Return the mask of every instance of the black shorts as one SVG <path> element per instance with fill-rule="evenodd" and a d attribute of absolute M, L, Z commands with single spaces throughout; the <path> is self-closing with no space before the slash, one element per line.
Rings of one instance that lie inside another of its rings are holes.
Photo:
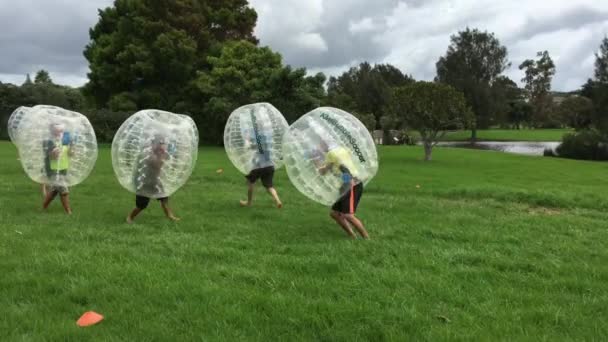
<path fill-rule="evenodd" d="M 354 186 L 351 186 L 350 190 L 346 193 L 332 206 L 332 210 L 345 214 L 353 214 L 355 213 L 360 200 L 363 193 L 363 185 L 364 184 L 360 183 Z"/>
<path fill-rule="evenodd" d="M 142 210 L 146 209 L 149 204 L 150 200 L 150 198 L 148 197 L 137 195 L 136 196 L 136 207 L 141 210 Z M 165 198 L 159 198 L 158 201 L 165 203 L 167 203 L 169 198 L 167 197 L 163 197 Z"/>
<path fill-rule="evenodd" d="M 261 168 L 252 170 L 249 174 L 244 177 L 251 183 L 254 183 L 261 178 L 263 186 L 266 188 L 270 188 L 273 187 L 274 166 L 268 166 L 270 167 Z"/>

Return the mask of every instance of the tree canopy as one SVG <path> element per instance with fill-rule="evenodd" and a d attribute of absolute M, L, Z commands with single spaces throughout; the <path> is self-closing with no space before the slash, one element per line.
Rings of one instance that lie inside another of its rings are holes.
<path fill-rule="evenodd" d="M 54 105 L 78 111 L 83 110 L 86 106 L 85 100 L 79 88 L 75 88 L 54 84 L 48 71 L 41 70 L 36 73 L 35 82 L 32 82 L 28 74 L 25 81 L 20 87 L 12 84 L 4 84 L 0 82 L 0 123 L 0 138 L 7 138 L 6 123 L 11 113 L 19 106 L 32 106 L 40 104 Z"/>
<path fill-rule="evenodd" d="M 563 101 L 559 106 L 557 110 L 558 113 L 561 117 L 561 121 L 565 123 L 570 127 L 577 129 L 582 129 L 589 128 L 593 122 L 593 103 L 591 99 L 581 96 L 570 96 Z"/>
<path fill-rule="evenodd" d="M 84 91 L 100 108 L 109 105 L 138 108 L 157 107 L 172 110 L 179 102 L 183 102 L 191 84 L 199 71 L 208 68 L 207 56 L 220 48 L 219 44 L 229 40 L 245 40 L 257 42 L 252 32 L 257 19 L 257 14 L 248 4 L 246 0 L 226 0 L 222 1 L 196 0 L 157 1 L 153 0 L 115 0 L 113 6 L 99 11 L 99 21 L 90 31 L 91 42 L 86 46 L 84 54 L 90 66 L 89 81 Z"/>
<path fill-rule="evenodd" d="M 608 37 L 605 37 L 602 42 L 600 46 L 599 51 L 595 54 L 596 58 L 594 75 L 597 82 L 602 83 L 608 84 Z"/>
<path fill-rule="evenodd" d="M 534 127 L 540 127 L 552 121 L 551 114 L 552 100 L 550 92 L 552 79 L 555 73 L 555 65 L 548 52 L 548 51 L 537 52 L 537 60 L 528 59 L 520 64 L 519 69 L 524 70 L 525 74 L 521 81 L 525 83 L 526 96 L 534 108 L 533 123 Z"/>
<path fill-rule="evenodd" d="M 212 69 L 208 72 L 200 72 L 195 82 L 200 103 L 206 115 L 195 115 L 195 119 L 200 122 L 204 121 L 205 126 L 210 127 L 213 135 L 210 139 L 220 142 L 224 125 L 230 113 L 239 106 L 250 103 L 261 102 L 271 102 L 284 114 L 289 121 L 293 121 L 310 110 L 319 106 L 325 95 L 323 85 L 326 77 L 322 74 L 307 77 L 305 69 L 293 69 L 288 66 L 283 66 L 281 56 L 266 47 L 258 47 L 252 43 L 243 41 L 226 44 L 218 57 L 211 56 L 207 59 Z"/>
<path fill-rule="evenodd" d="M 436 64 L 437 74 L 436 80 L 450 85 L 464 93 L 467 102 L 475 114 L 475 119 L 472 131 L 472 139 L 476 139 L 476 129 L 490 126 L 493 107 L 491 100 L 491 86 L 509 65 L 507 48 L 501 44 L 498 38 L 493 33 L 467 28 L 450 37 L 451 42 L 445 55 L 440 58 Z"/>
<path fill-rule="evenodd" d="M 34 82 L 36 84 L 53 84 L 53 82 L 48 71 L 44 70 L 39 70 L 36 74 Z M 31 83 L 31 79 L 30 81 L 29 76 L 28 74 L 25 83 Z"/>
<path fill-rule="evenodd" d="M 379 64 L 373 66 L 366 62 L 350 69 L 338 77 L 330 77 L 328 85 L 328 96 L 327 101 L 329 105 L 341 108 L 352 112 L 366 120 L 368 125 L 374 124 L 375 128 L 380 128 L 381 118 L 389 114 L 387 109 L 391 100 L 393 88 L 403 86 L 411 83 L 414 81 L 412 77 L 403 73 L 397 68 L 389 64 Z M 372 115 L 374 120 L 370 117 L 368 116 Z"/>
<path fill-rule="evenodd" d="M 449 129 L 461 129 L 473 119 L 473 113 L 467 105 L 464 95 L 450 85 L 421 81 L 397 89 L 394 96 L 393 111 L 397 119 L 401 124 L 419 132 L 425 149 L 425 160 L 431 160 L 432 148 L 445 133 Z"/>

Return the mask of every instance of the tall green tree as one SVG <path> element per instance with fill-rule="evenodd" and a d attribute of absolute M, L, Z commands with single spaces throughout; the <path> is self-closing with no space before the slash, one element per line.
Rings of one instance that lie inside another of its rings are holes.
<path fill-rule="evenodd" d="M 35 78 L 34 83 L 38 85 L 45 84 L 49 85 L 53 84 L 53 82 L 48 71 L 44 70 L 39 70 L 36 74 Z M 26 79 L 26 84 L 27 82 L 27 77 Z M 29 79 L 29 75 L 28 73 L 28 77 Z"/>
<path fill-rule="evenodd" d="M 553 103 L 550 92 L 552 79 L 555 73 L 555 65 L 548 52 L 548 51 L 537 52 L 537 60 L 529 59 L 520 64 L 519 69 L 525 71 L 525 75 L 522 80 L 525 84 L 526 96 L 534 108 L 533 125 L 539 127 L 549 122 Z"/>
<path fill-rule="evenodd" d="M 403 73 L 397 68 L 389 64 L 381 64 L 373 66 L 366 62 L 350 69 L 338 77 L 331 77 L 328 86 L 328 105 L 339 107 L 352 112 L 363 117 L 370 114 L 374 116 L 375 128 L 383 128 L 380 126 L 381 118 L 389 114 L 387 109 L 391 101 L 393 88 L 403 86 L 414 82 L 412 77 Z M 372 122 L 371 118 L 367 118 L 368 125 Z"/>
<path fill-rule="evenodd" d="M 436 80 L 450 85 L 464 93 L 467 102 L 475 114 L 475 119 L 472 126 L 472 140 L 476 139 L 477 128 L 490 126 L 492 105 L 491 100 L 491 86 L 509 65 L 507 48 L 501 44 L 498 38 L 492 33 L 468 28 L 451 36 L 451 42 L 445 56 L 442 56 L 436 64 L 437 74 Z"/>
<path fill-rule="evenodd" d="M 490 111 L 491 117 L 490 121 L 495 124 L 507 125 L 512 124 L 509 119 L 514 104 L 519 101 L 523 100 L 523 96 L 522 91 L 513 80 L 506 76 L 499 76 L 491 86 L 490 96 Z"/>
<path fill-rule="evenodd" d="M 112 6 L 99 11 L 99 21 L 90 31 L 91 40 L 83 52 L 90 66 L 89 81 L 84 90 L 87 95 L 100 108 L 112 103 L 116 107 L 158 107 L 171 110 L 179 106 L 191 92 L 192 83 L 199 71 L 208 69 L 207 57 L 214 52 L 219 51 L 223 42 L 240 39 L 257 42 L 252 32 L 258 16 L 245 0 L 179 0 L 169 1 L 147 0 L 115 0 Z"/>
<path fill-rule="evenodd" d="M 592 100 L 586 97 L 574 95 L 567 98 L 560 104 L 557 110 L 562 122 L 566 123 L 570 127 L 574 128 L 578 130 L 589 128 L 593 121 L 593 109 L 594 109 Z"/>
<path fill-rule="evenodd" d="M 25 98 L 21 87 L 16 86 L 12 84 L 7 84 L 0 82 L 0 139 L 8 139 L 7 125 L 9 117 L 14 110 L 18 107 L 26 104 L 24 100 Z"/>
<path fill-rule="evenodd" d="M 596 58 L 595 65 L 595 80 L 600 83 L 608 84 L 608 37 L 605 37 L 601 43 L 599 51 L 595 54 Z"/>
<path fill-rule="evenodd" d="M 32 80 L 31 79 L 29 72 L 26 76 L 26 78 L 23 84 L 21 85 L 24 86 L 29 86 L 33 84 Z"/>
<path fill-rule="evenodd" d="M 474 118 L 472 112 L 466 103 L 466 99 L 462 93 L 449 85 L 440 83 L 422 82 L 418 82 L 397 89 L 392 105 L 396 118 L 402 125 L 419 132 L 425 151 L 425 161 L 431 160 L 433 148 L 448 129 L 457 129 L 462 128 Z"/>
<path fill-rule="evenodd" d="M 514 128 L 519 130 L 525 125 L 529 126 L 531 122 L 533 114 L 534 108 L 527 102 L 523 100 L 519 100 L 510 104 L 509 111 L 507 117 L 507 123 Z"/>
<path fill-rule="evenodd" d="M 197 106 L 203 109 L 194 115 L 195 120 L 207 129 L 204 138 L 213 143 L 221 143 L 223 130 L 226 120 L 233 110 L 245 104 L 259 102 L 271 102 L 284 114 L 289 121 L 293 121 L 307 112 L 319 106 L 323 102 L 325 77 L 322 73 L 314 76 L 306 76 L 306 69 L 293 69 L 288 66 L 283 66 L 281 56 L 266 47 L 259 47 L 249 42 L 242 41 L 225 44 L 219 56 L 214 56 L 207 58 L 211 68 L 211 72 L 200 72 L 194 83 L 197 89 Z"/>
<path fill-rule="evenodd" d="M 326 94 L 324 85 L 327 79 L 323 72 L 308 76 L 305 68 L 292 69 L 289 65 L 281 68 L 278 72 L 274 74 L 271 80 L 272 94 L 270 102 L 274 104 L 280 110 L 290 124 L 306 113 L 320 106 L 325 102 Z"/>
<path fill-rule="evenodd" d="M 600 45 L 599 52 L 595 54 L 596 58 L 595 65 L 595 79 L 588 84 L 587 91 L 594 104 L 594 118 L 595 126 L 605 134 L 608 139 L 608 37 L 605 37 Z"/>

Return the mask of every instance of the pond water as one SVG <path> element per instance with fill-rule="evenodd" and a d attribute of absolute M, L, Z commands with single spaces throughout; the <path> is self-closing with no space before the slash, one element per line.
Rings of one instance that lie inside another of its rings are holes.
<path fill-rule="evenodd" d="M 488 141 L 481 141 L 476 143 L 466 142 L 440 142 L 436 145 L 439 147 L 447 147 L 464 148 L 482 150 L 489 150 L 533 156 L 542 156 L 545 149 L 550 149 L 554 151 L 561 142 L 538 142 L 516 141 L 510 142 Z"/>

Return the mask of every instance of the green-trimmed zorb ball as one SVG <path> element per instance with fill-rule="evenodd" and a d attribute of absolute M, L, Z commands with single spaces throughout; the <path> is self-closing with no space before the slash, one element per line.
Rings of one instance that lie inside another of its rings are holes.
<path fill-rule="evenodd" d="M 323 107 L 314 110 L 303 116 L 291 125 L 283 140 L 283 153 L 286 169 L 290 180 L 299 191 L 307 197 L 319 203 L 330 206 L 343 196 L 354 185 L 360 183 L 367 184 L 376 174 L 378 170 L 378 159 L 376 147 L 369 131 L 356 117 L 340 109 L 328 107 Z"/>
<path fill-rule="evenodd" d="M 243 174 L 248 174 L 255 169 L 270 167 L 277 169 L 283 165 L 282 146 L 283 136 L 288 128 L 287 122 L 281 113 L 275 107 L 268 103 L 257 103 L 240 107 L 231 114 L 226 124 L 224 134 L 224 144 L 227 155 L 235 167 Z"/>
<path fill-rule="evenodd" d="M 126 189 L 138 195 L 150 198 L 160 198 L 169 197 L 186 183 L 193 171 L 196 164 L 199 138 L 197 128 L 193 120 L 189 116 L 158 110 L 143 110 L 134 114 L 123 123 L 115 135 L 112 144 L 112 163 L 115 174 L 120 184 Z"/>

